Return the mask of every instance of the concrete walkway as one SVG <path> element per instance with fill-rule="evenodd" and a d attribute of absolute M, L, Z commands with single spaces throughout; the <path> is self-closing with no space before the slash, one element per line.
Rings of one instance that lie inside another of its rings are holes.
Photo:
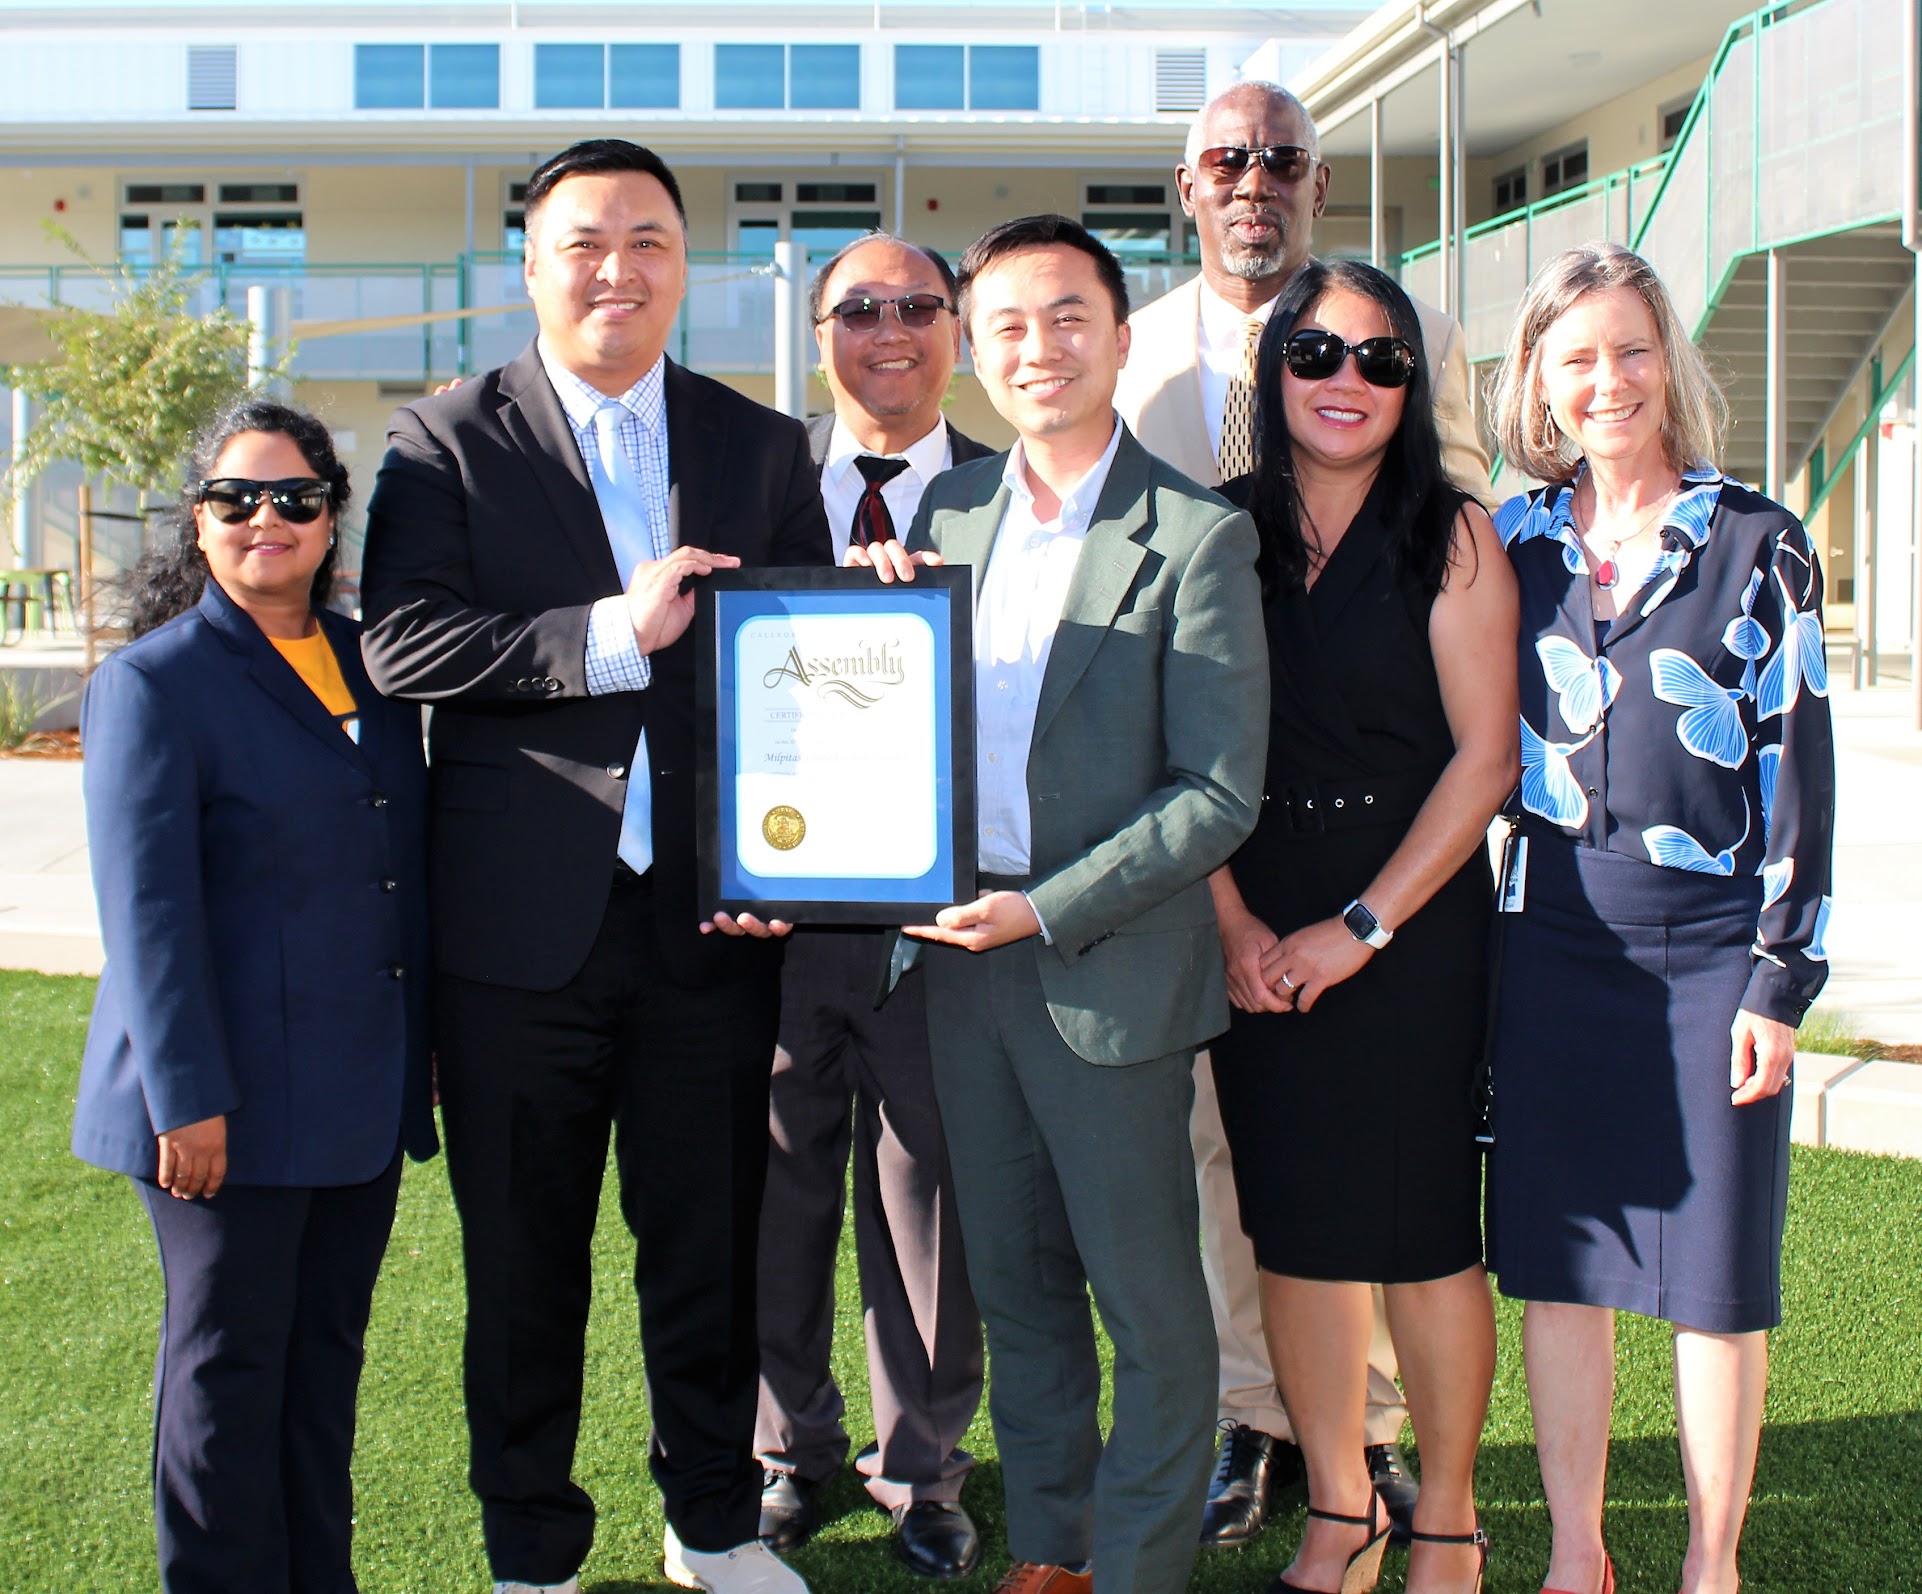
<path fill-rule="evenodd" d="M 1891 1044 L 1922 1043 L 1922 734 L 1911 727 L 1912 701 L 1905 685 L 1856 692 L 1838 684 L 1832 695 L 1838 734 L 1838 808 L 1834 908 L 1828 935 L 1833 974 L 1819 1007 L 1845 1016 L 1855 1031 Z M 97 974 L 102 960 L 89 878 L 78 762 L 0 758 L 0 967 Z"/>

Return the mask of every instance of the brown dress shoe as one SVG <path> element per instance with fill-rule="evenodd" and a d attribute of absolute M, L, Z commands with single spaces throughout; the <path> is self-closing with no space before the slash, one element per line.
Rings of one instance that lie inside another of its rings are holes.
<path fill-rule="evenodd" d="M 1074 1572 L 1057 1565 L 1015 1562 L 996 1586 L 994 1594 L 1092 1594 L 1092 1571 Z"/>

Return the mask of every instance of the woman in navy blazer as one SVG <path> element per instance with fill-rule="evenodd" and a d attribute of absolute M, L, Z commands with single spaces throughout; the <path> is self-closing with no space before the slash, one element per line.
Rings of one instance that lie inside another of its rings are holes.
<path fill-rule="evenodd" d="M 379 698 L 361 667 L 357 624 L 326 609 L 348 479 L 320 422 L 279 404 L 248 398 L 218 418 L 195 446 L 177 535 L 135 573 L 131 641 L 93 675 L 83 707 L 84 795 L 106 960 L 83 1062 L 72 1142 L 75 1155 L 130 1176 L 154 1224 L 167 1289 L 156 1372 L 155 1508 L 161 1579 L 169 1594 L 347 1594 L 352 1591 L 350 1462 L 365 1325 L 395 1209 L 402 1150 L 420 1159 L 436 1150 L 427 1036 L 423 757 L 417 708 Z"/>

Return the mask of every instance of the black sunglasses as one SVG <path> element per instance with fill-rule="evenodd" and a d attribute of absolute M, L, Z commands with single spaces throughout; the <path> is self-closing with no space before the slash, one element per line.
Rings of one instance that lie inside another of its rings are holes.
<path fill-rule="evenodd" d="M 911 294 L 901 297 L 881 299 L 863 296 L 847 299 L 826 312 L 821 321 L 838 318 L 848 332 L 871 333 L 880 326 L 885 310 L 891 306 L 903 327 L 925 329 L 933 325 L 941 312 L 951 308 L 946 298 L 931 294 Z"/>
<path fill-rule="evenodd" d="M 1290 145 L 1271 145 L 1256 149 L 1240 146 L 1229 145 L 1208 148 L 1201 152 L 1196 161 L 1197 168 L 1217 182 L 1236 182 L 1255 160 L 1269 175 L 1282 182 L 1298 182 L 1308 175 L 1315 163 L 1315 157 L 1307 148 Z"/>
<path fill-rule="evenodd" d="M 333 491 L 329 483 L 313 478 L 292 478 L 270 481 L 241 478 L 219 478 L 199 481 L 194 502 L 207 506 L 216 519 L 225 524 L 240 524 L 253 518 L 264 501 L 270 502 L 280 518 L 295 525 L 314 522 L 332 503 Z"/>
<path fill-rule="evenodd" d="M 1380 335 L 1351 346 L 1331 331 L 1299 330 L 1288 336 L 1281 351 L 1289 372 L 1299 379 L 1315 381 L 1333 377 L 1350 353 L 1354 355 L 1357 372 L 1366 383 L 1377 388 L 1394 389 L 1407 385 L 1415 370 L 1415 353 L 1408 342 L 1398 337 Z"/>

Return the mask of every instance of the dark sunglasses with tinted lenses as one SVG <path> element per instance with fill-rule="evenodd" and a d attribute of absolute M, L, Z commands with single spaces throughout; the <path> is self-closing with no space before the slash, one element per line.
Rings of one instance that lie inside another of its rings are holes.
<path fill-rule="evenodd" d="M 1352 352 L 1358 373 L 1368 385 L 1386 389 L 1402 388 L 1410 381 L 1415 369 L 1415 354 L 1409 343 L 1398 337 L 1380 335 L 1351 346 L 1331 331 L 1301 330 L 1290 335 L 1283 345 L 1282 355 L 1290 373 L 1301 380 L 1319 381 L 1333 376 Z"/>
<path fill-rule="evenodd" d="M 1201 151 L 1196 164 L 1201 171 L 1216 182 L 1235 182 L 1246 172 L 1251 162 L 1257 161 L 1269 175 L 1282 182 L 1300 182 L 1313 168 L 1316 159 L 1307 148 L 1290 145 L 1272 145 L 1256 149 L 1230 145 L 1212 147 Z"/>
<path fill-rule="evenodd" d="M 240 524 L 253 518 L 264 501 L 270 502 L 279 516 L 286 522 L 297 524 L 313 523 L 329 506 L 333 496 L 330 484 L 314 478 L 292 478 L 269 481 L 240 478 L 203 479 L 197 486 L 195 502 L 206 505 L 217 520 L 225 524 Z"/>
<path fill-rule="evenodd" d="M 891 306 L 903 326 L 915 329 L 924 329 L 933 326 L 941 312 L 951 308 L 946 298 L 931 294 L 912 294 L 900 297 L 881 299 L 864 296 L 847 299 L 826 312 L 822 320 L 838 318 L 848 332 L 871 333 L 880 326 L 885 310 Z"/>

